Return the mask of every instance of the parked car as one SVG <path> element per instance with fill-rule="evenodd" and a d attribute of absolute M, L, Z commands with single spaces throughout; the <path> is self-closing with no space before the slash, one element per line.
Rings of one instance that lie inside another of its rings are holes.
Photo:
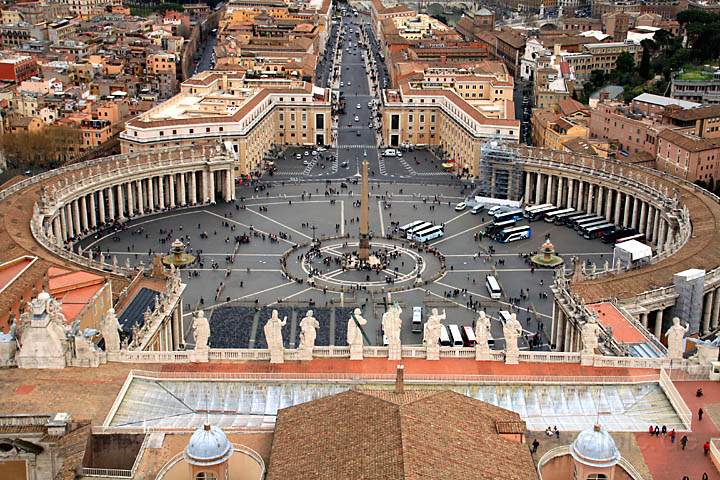
<path fill-rule="evenodd" d="M 460 202 L 455 205 L 455 211 L 461 211 L 465 210 L 467 206 L 466 202 Z"/>

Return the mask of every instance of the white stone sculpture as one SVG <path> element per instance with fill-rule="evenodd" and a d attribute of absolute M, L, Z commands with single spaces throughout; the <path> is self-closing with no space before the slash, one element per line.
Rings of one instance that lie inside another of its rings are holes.
<path fill-rule="evenodd" d="M 594 317 L 590 316 L 586 322 L 582 327 L 581 333 L 582 343 L 583 344 L 582 355 L 594 355 L 599 343 L 600 325 L 596 321 Z"/>
<path fill-rule="evenodd" d="M 689 329 L 689 324 L 686 322 L 685 326 L 680 325 L 680 320 L 677 316 L 672 319 L 673 324 L 666 333 L 667 341 L 668 358 L 672 360 L 678 360 L 683 358 L 684 350 L 685 352 L 684 338 Z"/>
<path fill-rule="evenodd" d="M 515 313 L 512 313 L 510 319 L 503 324 L 503 334 L 505 341 L 505 346 L 506 364 L 517 364 L 519 352 L 518 345 L 518 339 L 522 332 L 522 327 Z"/>
<path fill-rule="evenodd" d="M 361 328 L 362 326 L 367 324 L 367 320 L 363 318 L 361 308 L 355 308 L 351 317 L 348 321 L 347 330 L 347 342 L 350 348 L 350 360 L 362 360 L 363 356 L 363 336 Z"/>
<path fill-rule="evenodd" d="M 118 321 L 114 308 L 110 308 L 104 317 L 101 326 L 101 333 L 103 337 L 105 345 L 105 351 L 108 353 L 117 353 L 120 349 L 120 338 L 119 333 L 122 329 Z"/>
<path fill-rule="evenodd" d="M 58 308 L 58 304 L 47 292 L 43 291 L 34 299 L 28 303 L 28 309 L 21 317 L 21 349 L 16 357 L 18 368 L 64 368 L 67 364 L 67 352 L 68 348 L 65 325 L 58 324 L 59 320 L 64 319 L 63 313 L 52 312 L 48 310 Z"/>
<path fill-rule="evenodd" d="M 476 321 L 475 327 L 476 347 L 475 345 L 476 360 L 489 360 L 490 356 L 489 342 L 490 334 L 490 318 L 486 315 L 484 311 L 480 311 L 479 315 Z"/>
<path fill-rule="evenodd" d="M 5 367 L 16 366 L 15 357 L 17 349 L 17 340 L 16 335 L 17 325 L 14 319 L 7 334 L 0 331 L 0 367 Z"/>
<path fill-rule="evenodd" d="M 199 310 L 196 314 L 193 323 L 193 327 L 195 342 L 195 351 L 207 351 L 209 348 L 208 344 L 210 335 L 210 327 L 208 319 L 205 316 L 203 310 Z"/>
<path fill-rule="evenodd" d="M 426 348 L 426 356 L 427 360 L 439 360 L 440 344 L 439 346 L 440 334 L 442 327 L 442 321 L 446 319 L 446 313 L 444 309 L 442 314 L 439 314 L 437 308 L 432 308 L 431 313 L 424 327 L 423 341 Z"/>
<path fill-rule="evenodd" d="M 300 328 L 301 330 L 300 335 L 299 354 L 300 360 L 312 360 L 312 356 L 317 334 L 317 330 L 320 326 L 318 321 L 314 317 L 313 310 L 308 310 L 304 318 L 300 322 Z"/>
<path fill-rule="evenodd" d="M 382 315 L 382 327 L 384 335 L 386 335 L 388 343 L 388 358 L 391 360 L 401 360 L 401 337 L 400 339 L 402 321 L 400 316 L 402 312 L 401 308 L 398 304 L 394 304 Z"/>
<path fill-rule="evenodd" d="M 270 317 L 264 327 L 264 332 L 267 345 L 270 352 L 270 363 L 283 363 L 284 359 L 284 350 L 282 334 L 282 327 L 286 325 L 287 321 L 287 316 L 285 316 L 283 320 L 279 320 L 278 311 L 273 309 Z"/>

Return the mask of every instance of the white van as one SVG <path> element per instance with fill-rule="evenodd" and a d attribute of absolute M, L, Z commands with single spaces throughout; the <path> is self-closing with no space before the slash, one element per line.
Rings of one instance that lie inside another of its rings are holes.
<path fill-rule="evenodd" d="M 394 149 L 388 148 L 390 149 L 385 149 L 383 152 L 383 156 L 390 157 L 396 157 L 397 155 L 397 151 Z"/>
<path fill-rule="evenodd" d="M 502 296 L 502 290 L 499 284 L 494 276 L 490 275 L 486 279 L 486 288 L 489 294 L 491 299 L 500 299 Z"/>

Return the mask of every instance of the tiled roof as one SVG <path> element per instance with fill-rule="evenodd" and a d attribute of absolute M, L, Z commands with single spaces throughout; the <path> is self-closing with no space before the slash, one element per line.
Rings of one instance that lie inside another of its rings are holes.
<path fill-rule="evenodd" d="M 720 105 L 711 105 L 695 108 L 684 109 L 674 106 L 667 107 L 664 112 L 664 116 L 675 119 L 685 121 L 690 121 L 715 117 L 720 116 Z"/>
<path fill-rule="evenodd" d="M 537 478 L 527 445 L 503 437 L 497 433 L 497 421 L 502 429 L 526 430 L 518 414 L 450 391 L 410 391 L 400 394 L 387 391 L 349 391 L 279 411 L 275 430 L 267 480 L 322 479 L 483 479 L 528 480 Z"/>
<path fill-rule="evenodd" d="M 702 138 L 683 134 L 677 131 L 670 129 L 665 129 L 660 133 L 659 137 L 664 140 L 672 144 L 674 144 L 687 151 L 692 152 L 698 152 L 716 148 L 720 148 L 720 139 Z"/>

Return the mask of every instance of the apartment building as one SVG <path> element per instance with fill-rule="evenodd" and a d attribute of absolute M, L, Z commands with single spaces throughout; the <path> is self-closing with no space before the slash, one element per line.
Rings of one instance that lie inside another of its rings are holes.
<path fill-rule="evenodd" d="M 502 138 L 517 142 L 519 135 L 519 121 L 514 119 L 513 96 L 514 81 L 504 68 L 503 74 L 465 71 L 461 69 L 447 68 L 429 68 L 422 73 L 422 78 L 401 80 L 398 89 L 384 90 L 382 138 L 385 145 L 396 146 L 406 144 L 440 146 L 456 164 L 456 173 L 477 175 L 481 142 L 489 138 Z"/>
<path fill-rule="evenodd" d="M 39 73 L 39 69 L 37 63 L 31 56 L 23 55 L 8 55 L 0 59 L 0 81 L 19 83 L 32 77 Z"/>
<path fill-rule="evenodd" d="M 563 145 L 569 140 L 589 137 L 589 131 L 588 124 L 590 120 L 590 112 L 587 106 L 570 98 L 559 102 L 555 110 L 551 109 L 534 109 L 531 120 L 533 145 L 558 150 L 563 150 Z"/>
<path fill-rule="evenodd" d="M 331 100 L 329 90 L 313 86 L 306 82 L 286 80 L 248 79 L 240 72 L 205 71 L 182 83 L 180 93 L 127 123 L 126 128 L 120 135 L 122 152 L 132 152 L 172 146 L 215 144 L 218 139 L 229 142 L 237 156 L 237 170 L 243 174 L 260 171 L 265 156 L 273 145 L 323 145 L 331 143 Z"/>
<path fill-rule="evenodd" d="M 676 99 L 707 104 L 720 104 L 720 70 L 693 69 L 679 72 L 672 78 L 671 85 L 670 96 Z"/>

